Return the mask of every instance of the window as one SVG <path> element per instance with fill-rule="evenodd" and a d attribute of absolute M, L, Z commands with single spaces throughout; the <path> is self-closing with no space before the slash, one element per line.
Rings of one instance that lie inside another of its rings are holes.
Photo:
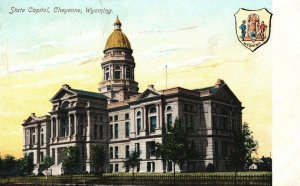
<path fill-rule="evenodd" d="M 125 115 L 125 119 L 128 120 L 129 118 L 129 113 L 126 113 Z"/>
<path fill-rule="evenodd" d="M 118 146 L 115 146 L 115 159 L 118 159 L 119 158 L 118 153 Z"/>
<path fill-rule="evenodd" d="M 141 112 L 139 110 L 136 115 L 139 116 L 141 116 Z"/>
<path fill-rule="evenodd" d="M 40 163 L 43 161 L 44 157 L 44 156 L 43 152 L 40 152 Z"/>
<path fill-rule="evenodd" d="M 222 141 L 221 144 L 222 152 L 222 156 L 224 159 L 227 155 L 228 151 L 228 146 L 226 141 Z"/>
<path fill-rule="evenodd" d="M 129 137 L 129 133 L 130 129 L 129 126 L 130 128 L 129 123 L 130 122 L 125 122 L 125 137 Z"/>
<path fill-rule="evenodd" d="M 129 172 L 130 168 L 128 165 L 125 167 L 125 172 Z"/>
<path fill-rule="evenodd" d="M 118 65 L 115 69 L 114 74 L 114 79 L 121 79 L 121 70 L 119 66 Z"/>
<path fill-rule="evenodd" d="M 139 143 L 135 143 L 135 151 L 140 154 L 141 153 L 140 150 L 140 144 Z"/>
<path fill-rule="evenodd" d="M 214 115 L 213 114 L 212 121 L 213 119 L 212 124 L 212 129 L 217 129 L 216 125 L 217 126 L 216 116 Z"/>
<path fill-rule="evenodd" d="M 151 170 L 151 162 L 147 162 L 147 172 L 150 172 Z"/>
<path fill-rule="evenodd" d="M 113 172 L 113 164 L 110 164 L 110 172 Z"/>
<path fill-rule="evenodd" d="M 115 129 L 114 127 L 115 131 L 114 129 L 115 133 L 115 139 L 119 138 L 118 137 L 118 124 L 115 124 Z"/>
<path fill-rule="evenodd" d="M 140 133 L 141 127 L 141 118 L 137 118 L 137 135 L 141 134 Z"/>
<path fill-rule="evenodd" d="M 113 121 L 113 117 L 111 116 L 109 116 L 109 121 Z"/>
<path fill-rule="evenodd" d="M 139 172 L 140 170 L 140 164 L 138 164 L 137 167 L 137 171 L 135 172 Z"/>
<path fill-rule="evenodd" d="M 194 115 L 190 115 L 190 130 L 193 131 L 194 131 Z"/>
<path fill-rule="evenodd" d="M 103 139 L 103 125 L 99 125 L 100 130 L 99 128 L 100 132 L 99 130 L 99 135 L 100 139 Z"/>
<path fill-rule="evenodd" d="M 128 68 L 126 68 L 126 79 L 131 79 L 131 70 L 128 66 Z"/>
<path fill-rule="evenodd" d="M 184 104 L 184 111 L 187 112 L 188 110 L 188 104 Z"/>
<path fill-rule="evenodd" d="M 41 144 L 43 147 L 44 143 L 44 134 L 41 134 Z"/>
<path fill-rule="evenodd" d="M 106 68 L 105 71 L 105 80 L 109 80 L 109 68 Z"/>
<path fill-rule="evenodd" d="M 110 125 L 110 139 L 114 138 L 113 137 L 113 125 Z"/>
<path fill-rule="evenodd" d="M 117 121 L 118 119 L 118 115 L 115 115 L 114 117 L 114 121 Z"/>
<path fill-rule="evenodd" d="M 150 124 L 151 128 L 150 129 L 150 133 L 154 133 L 156 128 L 156 116 L 150 116 Z"/>
<path fill-rule="evenodd" d="M 155 107 L 151 107 L 150 109 L 150 113 L 156 113 L 156 108 Z"/>
<path fill-rule="evenodd" d="M 189 111 L 192 112 L 194 111 L 194 105 L 189 105 Z"/>
<path fill-rule="evenodd" d="M 215 150 L 214 148 L 215 152 L 215 157 L 218 158 L 218 141 L 216 139 L 215 144 Z"/>
<path fill-rule="evenodd" d="M 110 152 L 109 150 L 110 154 L 110 159 L 113 159 L 113 147 L 110 147 Z"/>
<path fill-rule="evenodd" d="M 167 130 L 170 130 L 172 126 L 172 114 L 167 114 Z"/>
<path fill-rule="evenodd" d="M 227 130 L 228 128 L 228 118 L 226 117 L 220 117 L 220 121 L 219 126 L 220 130 Z"/>
<path fill-rule="evenodd" d="M 97 124 L 94 124 L 94 139 L 97 139 Z"/>
<path fill-rule="evenodd" d="M 130 157 L 129 156 L 129 152 L 130 154 L 129 149 L 129 145 L 126 145 L 126 149 L 125 147 L 126 150 L 125 155 L 126 153 L 126 158 Z"/>
<path fill-rule="evenodd" d="M 155 152 L 155 142 L 153 141 L 149 143 L 150 156 L 155 156 L 156 155 Z"/>
<path fill-rule="evenodd" d="M 170 106 L 168 106 L 167 109 L 167 111 L 172 111 L 172 107 Z"/>

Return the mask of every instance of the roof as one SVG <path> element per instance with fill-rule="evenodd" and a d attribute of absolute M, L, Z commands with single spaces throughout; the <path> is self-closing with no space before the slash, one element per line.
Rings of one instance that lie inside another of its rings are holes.
<path fill-rule="evenodd" d="M 126 48 L 131 49 L 131 45 L 128 39 L 124 33 L 122 32 L 121 27 L 121 23 L 118 17 L 117 18 L 114 24 L 114 25 L 118 25 L 108 38 L 108 39 L 105 46 L 105 50 L 109 49 L 110 48 Z"/>
<path fill-rule="evenodd" d="M 212 86 L 203 88 L 195 89 L 193 90 L 199 92 L 209 91 L 210 94 L 213 94 L 219 90 L 222 86 L 218 87 L 214 86 Z"/>
<path fill-rule="evenodd" d="M 107 97 L 102 94 L 88 91 L 81 90 L 75 89 L 70 89 L 73 91 L 77 94 L 79 95 L 92 97 L 104 99 L 108 99 L 108 97 Z"/>

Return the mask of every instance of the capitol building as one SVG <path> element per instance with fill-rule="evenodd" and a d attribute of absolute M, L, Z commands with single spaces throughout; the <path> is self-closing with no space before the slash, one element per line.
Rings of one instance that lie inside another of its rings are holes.
<path fill-rule="evenodd" d="M 121 30 L 121 21 L 117 18 L 114 24 L 114 30 L 107 40 L 104 50 L 104 55 L 101 62 L 103 80 L 99 84 L 98 93 L 76 89 L 67 84 L 63 85 L 51 99 L 52 109 L 47 115 L 38 116 L 33 113 L 22 123 L 24 136 L 23 152 L 33 158 L 36 173 L 39 165 L 47 154 L 54 159 L 54 164 L 50 168 L 54 176 L 62 173 L 62 167 L 63 149 L 70 146 L 76 146 L 80 150 L 81 164 L 81 171 L 91 172 L 95 171 L 90 165 L 90 148 L 93 143 L 103 146 L 107 153 L 108 161 L 105 166 L 106 172 L 128 172 L 129 168 L 123 167 L 123 162 L 132 150 L 139 152 L 141 160 L 140 166 L 136 167 L 135 172 L 171 172 L 173 168 L 171 163 L 156 157 L 155 152 L 155 143 L 162 142 L 163 125 L 172 126 L 176 118 L 180 118 L 183 125 L 189 132 L 189 140 L 194 151 L 198 154 L 197 158 L 191 160 L 182 167 L 175 166 L 177 172 L 195 171 L 205 171 L 208 165 L 212 164 L 216 170 L 220 171 L 228 169 L 228 163 L 226 163 L 226 157 L 231 148 L 234 133 L 240 132 L 242 124 L 242 104 L 224 81 L 220 79 L 216 80 L 216 84 L 208 87 L 193 89 L 187 89 L 179 87 L 170 88 L 163 90 L 156 90 L 153 85 L 149 85 L 146 90 L 140 91 L 138 84 L 135 80 L 135 61 L 132 54 L 133 50 L 127 37 Z"/>

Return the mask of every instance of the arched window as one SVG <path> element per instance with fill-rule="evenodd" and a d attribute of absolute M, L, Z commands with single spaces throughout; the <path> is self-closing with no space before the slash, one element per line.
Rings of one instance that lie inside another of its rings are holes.
<path fill-rule="evenodd" d="M 151 113 L 156 113 L 156 108 L 155 107 L 151 107 L 149 111 Z"/>
<path fill-rule="evenodd" d="M 121 70 L 120 66 L 116 66 L 114 72 L 114 79 L 121 79 Z"/>
<path fill-rule="evenodd" d="M 172 107 L 171 106 L 167 106 L 167 111 L 172 111 Z"/>
<path fill-rule="evenodd" d="M 141 113 L 139 110 L 136 114 L 137 118 L 136 119 L 136 135 L 139 135 L 140 133 L 141 128 L 142 124 Z"/>

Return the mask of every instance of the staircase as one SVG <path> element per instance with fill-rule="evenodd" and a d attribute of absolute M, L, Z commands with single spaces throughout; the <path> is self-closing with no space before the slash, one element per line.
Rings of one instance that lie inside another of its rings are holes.
<path fill-rule="evenodd" d="M 61 163 L 57 165 L 53 165 L 48 169 L 48 173 L 50 173 L 47 175 L 51 175 L 52 172 L 52 175 L 62 175 L 62 163 Z"/>

